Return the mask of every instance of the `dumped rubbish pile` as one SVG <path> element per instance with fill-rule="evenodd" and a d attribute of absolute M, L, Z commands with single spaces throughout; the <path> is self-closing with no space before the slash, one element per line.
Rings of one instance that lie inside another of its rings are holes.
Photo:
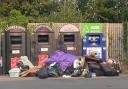
<path fill-rule="evenodd" d="M 62 77 L 66 78 L 75 77 L 85 77 L 89 78 L 99 76 L 118 76 L 119 74 L 119 70 L 118 70 L 113 67 L 112 68 L 112 64 L 108 64 L 97 58 L 93 57 L 90 55 L 82 57 L 76 56 L 69 53 L 66 53 L 62 51 L 58 50 L 59 51 L 55 51 L 51 56 L 49 56 L 47 60 L 45 59 L 42 64 L 35 66 L 30 62 L 26 56 L 21 56 L 20 60 L 17 64 L 18 69 L 11 69 L 9 73 L 10 75 L 10 77 L 20 77 L 34 76 L 38 77 L 42 79 L 50 77 Z"/>
<path fill-rule="evenodd" d="M 21 73 L 21 76 L 25 77 L 34 72 L 36 74 L 34 75 L 40 78 L 55 77 L 61 77 L 59 76 L 68 77 L 75 77 L 84 76 L 88 74 L 84 72 L 87 72 L 87 68 L 86 70 L 84 66 L 85 65 L 84 61 L 85 62 L 83 58 L 67 53 L 66 53 L 62 51 L 57 51 L 52 54 L 54 55 L 52 55 L 45 61 L 43 61 L 45 62 L 41 64 L 43 65 L 39 65 L 32 68 L 28 70 Z"/>
<path fill-rule="evenodd" d="M 119 74 L 119 70 L 118 70 L 111 65 L 115 65 L 116 64 L 111 64 L 104 62 L 100 61 L 102 60 L 97 60 L 97 58 L 90 57 L 86 56 L 85 59 L 87 62 L 88 68 L 91 75 L 91 76 L 95 75 L 93 76 L 118 76 Z"/>

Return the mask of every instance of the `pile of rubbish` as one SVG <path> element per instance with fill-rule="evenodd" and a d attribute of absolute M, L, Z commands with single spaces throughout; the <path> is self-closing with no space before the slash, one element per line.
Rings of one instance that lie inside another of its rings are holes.
<path fill-rule="evenodd" d="M 87 56 L 81 57 L 73 55 L 69 53 L 64 53 L 66 52 L 60 51 L 59 50 L 55 52 L 50 56 L 49 56 L 47 60 L 43 61 L 42 64 L 41 64 L 37 66 L 33 66 L 33 65 L 28 59 L 26 56 L 22 56 L 20 60 L 17 64 L 17 67 L 19 68 L 14 68 L 9 71 L 10 77 L 16 77 L 20 76 L 23 77 L 32 76 L 36 76 L 42 79 L 50 77 L 63 77 L 67 78 L 72 77 L 87 77 L 87 78 L 99 76 L 118 76 L 119 74 L 119 70 L 118 70 L 111 65 L 113 64 L 107 64 L 103 62 L 102 61 L 102 60 L 96 58 L 91 56 Z M 26 60 L 28 61 L 25 61 Z"/>

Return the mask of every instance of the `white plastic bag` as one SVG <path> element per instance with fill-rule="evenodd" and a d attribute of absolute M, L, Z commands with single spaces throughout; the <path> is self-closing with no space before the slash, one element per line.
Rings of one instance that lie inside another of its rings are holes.
<path fill-rule="evenodd" d="M 29 66 L 29 68 L 33 68 L 34 66 L 30 61 L 27 56 L 21 56 L 20 59 L 21 62 L 25 65 Z"/>
<path fill-rule="evenodd" d="M 81 61 L 77 59 L 76 59 L 73 64 L 73 67 L 76 69 L 80 67 Z"/>

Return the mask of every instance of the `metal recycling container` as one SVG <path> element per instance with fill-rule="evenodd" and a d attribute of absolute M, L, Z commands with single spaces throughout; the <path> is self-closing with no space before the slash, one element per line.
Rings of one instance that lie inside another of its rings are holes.
<path fill-rule="evenodd" d="M 95 57 L 98 58 L 103 59 L 101 60 L 105 62 L 106 60 L 106 40 L 104 34 L 100 33 L 88 33 L 84 36 L 83 41 L 83 56 L 86 55 L 91 55 L 91 53 L 95 53 Z"/>
<path fill-rule="evenodd" d="M 35 65 L 41 64 L 41 62 L 42 62 L 48 58 L 48 56 L 52 54 L 56 49 L 56 41 L 54 31 L 49 27 L 51 26 L 45 25 L 40 25 L 36 27 L 37 28 L 33 30 L 32 37 L 31 46 L 32 44 L 32 55 L 34 56 L 33 59 L 34 59 L 33 62 Z"/>
<path fill-rule="evenodd" d="M 5 64 L 5 68 L 7 74 L 8 72 L 11 68 L 15 68 L 17 67 L 17 63 L 20 59 L 21 56 L 28 56 L 29 59 L 30 57 L 30 41 L 28 32 L 24 27 L 18 26 L 11 26 L 7 28 L 3 34 L 2 42 L 3 48 L 2 46 L 3 50 L 2 51 L 3 55 L 3 59 L 5 60 L 3 60 Z"/>
<path fill-rule="evenodd" d="M 80 56 L 82 53 L 82 49 L 81 51 L 82 47 L 82 40 L 80 34 L 80 32 L 79 27 L 78 29 L 75 25 L 69 24 L 65 25 L 64 26 L 60 28 L 58 40 L 58 49 L 59 49 L 66 52 L 76 55 Z"/>

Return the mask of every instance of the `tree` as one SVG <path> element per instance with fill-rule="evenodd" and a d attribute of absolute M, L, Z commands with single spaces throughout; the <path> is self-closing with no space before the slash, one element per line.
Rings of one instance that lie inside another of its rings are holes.
<path fill-rule="evenodd" d="M 19 1 L 17 0 L 2 0 L 0 4 L 1 8 L 0 6 L 0 14 L 4 16 L 4 17 L 8 17 L 11 10 L 16 9 L 18 9 L 20 5 Z"/>
<path fill-rule="evenodd" d="M 39 22 L 77 22 L 128 22 L 128 0 L 0 0 L 0 18 L 4 18 L 6 20 L 10 18 L 11 17 L 10 14 L 11 11 L 16 10 L 20 12 L 21 14 L 26 16 L 30 21 Z"/>
<path fill-rule="evenodd" d="M 118 0 L 117 1 L 117 5 L 116 6 L 118 18 L 118 22 L 128 22 L 128 0 L 120 0 L 122 1 Z"/>
<path fill-rule="evenodd" d="M 85 22 L 104 22 L 102 23 L 107 22 L 114 22 L 116 20 L 115 15 L 116 12 L 115 11 L 113 6 L 115 6 L 112 4 L 116 4 L 111 0 L 101 0 L 103 1 L 99 0 L 90 0 L 87 2 L 87 6 L 85 8 L 84 14 Z"/>
<path fill-rule="evenodd" d="M 4 20 L 3 22 L 3 19 L 0 19 L 0 35 L 2 31 L 6 28 L 7 24 L 8 23 Z"/>
<path fill-rule="evenodd" d="M 83 16 L 86 9 L 87 3 L 88 5 L 89 0 L 77 0 L 76 3 L 77 3 L 77 7 L 80 11 L 82 14 Z"/>
<path fill-rule="evenodd" d="M 7 24 L 10 25 L 19 25 L 24 26 L 26 22 L 26 17 L 25 16 L 21 14 L 21 12 L 16 10 L 12 10 L 10 13 L 10 14 Z"/>
<path fill-rule="evenodd" d="M 73 23 L 77 22 L 75 23 L 79 22 L 82 22 L 82 17 L 81 13 L 77 10 L 76 5 L 76 3 L 72 3 L 72 1 L 70 0 L 65 0 L 63 4 L 60 6 L 59 10 L 51 13 L 50 17 L 50 21 L 55 22 L 66 22 L 64 23 L 69 22 L 75 22 Z"/>
<path fill-rule="evenodd" d="M 32 4 L 28 2 L 22 2 L 21 5 L 20 9 L 21 13 L 25 15 L 26 16 L 30 16 L 37 17 L 39 14 L 39 12 L 36 7 Z"/>

